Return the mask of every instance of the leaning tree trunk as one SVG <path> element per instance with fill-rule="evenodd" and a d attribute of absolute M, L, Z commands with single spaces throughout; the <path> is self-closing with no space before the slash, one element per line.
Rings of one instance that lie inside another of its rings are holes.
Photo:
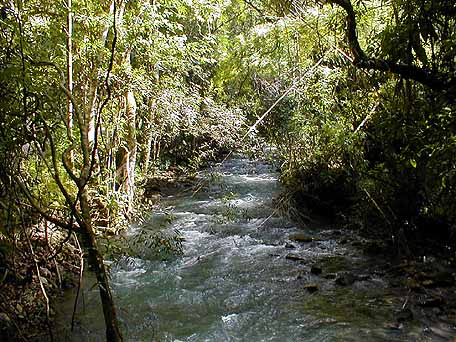
<path fill-rule="evenodd" d="M 82 218 L 81 233 L 85 247 L 88 251 L 88 258 L 89 264 L 96 276 L 104 315 L 106 330 L 106 340 L 109 342 L 121 342 L 123 339 L 119 326 L 115 307 L 109 283 L 108 274 L 101 254 L 99 250 L 95 234 L 93 230 L 87 191 L 85 188 L 82 192 L 80 201 Z"/>

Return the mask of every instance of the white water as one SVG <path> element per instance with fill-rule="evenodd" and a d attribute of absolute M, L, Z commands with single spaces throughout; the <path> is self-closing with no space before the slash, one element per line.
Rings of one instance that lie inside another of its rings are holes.
<path fill-rule="evenodd" d="M 331 231 L 309 227 L 305 233 L 323 239 L 304 244 L 295 243 L 296 249 L 285 249 L 289 234 L 301 232 L 291 223 L 275 214 L 272 201 L 279 190 L 277 175 L 269 165 L 236 158 L 226 162 L 219 170 L 221 176 L 219 180 L 211 183 L 195 195 L 190 193 L 164 199 L 163 205 L 175 218 L 167 229 L 179 229 L 185 239 L 183 256 L 167 261 L 134 259 L 115 265 L 112 270 L 112 286 L 127 341 L 347 341 L 440 341 L 433 336 L 426 337 L 418 326 L 412 324 L 400 331 L 387 330 L 382 325 L 391 319 L 393 311 L 401 306 L 403 299 L 390 293 L 384 281 L 375 276 L 347 287 L 338 287 L 333 281 L 311 274 L 309 266 L 325 257 L 341 257 L 349 263 L 364 262 L 345 246 L 328 237 Z M 85 312 L 78 315 L 79 323 L 75 333 L 58 332 L 61 341 L 104 341 L 103 323 L 97 290 L 85 291 Z M 320 287 L 316 293 L 310 293 L 304 289 L 304 284 L 315 283 Z M 300 263 L 284 258 L 290 252 L 305 259 Z M 128 234 L 133 235 L 139 231 L 136 227 Z"/>

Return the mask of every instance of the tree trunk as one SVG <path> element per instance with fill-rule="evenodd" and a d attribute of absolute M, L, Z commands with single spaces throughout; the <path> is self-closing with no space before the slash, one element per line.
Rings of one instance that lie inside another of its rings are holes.
<path fill-rule="evenodd" d="M 393 73 L 403 78 L 413 80 L 422 84 L 436 91 L 446 91 L 451 97 L 456 86 L 456 79 L 442 73 L 417 66 L 412 63 L 405 64 L 383 59 L 369 57 L 361 47 L 358 39 L 357 30 L 357 23 L 356 14 L 352 4 L 351 0 L 326 0 L 326 3 L 335 4 L 343 8 L 346 13 L 346 34 L 350 50 L 353 57 L 353 64 L 357 67 L 362 69 L 375 70 Z"/>
<path fill-rule="evenodd" d="M 69 94 L 73 95 L 73 63 L 72 46 L 73 24 L 72 0 L 68 0 L 67 3 L 68 10 L 67 19 L 67 87 Z M 69 141 L 73 141 L 73 104 L 69 97 L 67 100 L 67 116 L 66 121 Z M 74 155 L 73 151 L 70 151 L 69 160 L 70 166 L 72 167 L 74 160 Z"/>
<path fill-rule="evenodd" d="M 116 177 L 119 187 L 128 197 L 128 212 L 131 212 L 133 205 L 135 186 L 135 173 L 137 149 L 136 132 L 135 122 L 136 118 L 136 104 L 133 92 L 129 91 L 124 95 L 125 103 L 125 121 L 126 129 L 125 144 L 119 148 L 116 158 Z"/>
<path fill-rule="evenodd" d="M 88 201 L 87 189 L 84 189 L 81 194 L 81 211 L 83 220 L 83 224 L 81 227 L 81 233 L 85 247 L 88 251 L 88 258 L 89 264 L 96 276 L 104 315 L 106 330 L 106 340 L 109 342 L 121 342 L 123 339 L 120 329 L 109 283 L 108 274 L 105 267 L 102 256 L 99 250 L 95 234 L 92 227 L 92 223 Z"/>
<path fill-rule="evenodd" d="M 133 91 L 129 90 L 126 95 L 126 111 L 127 133 L 128 158 L 127 171 L 127 193 L 129 200 L 129 211 L 131 211 L 133 204 L 135 188 L 135 175 L 136 159 L 137 151 L 136 128 L 135 122 L 136 120 L 136 103 Z"/>

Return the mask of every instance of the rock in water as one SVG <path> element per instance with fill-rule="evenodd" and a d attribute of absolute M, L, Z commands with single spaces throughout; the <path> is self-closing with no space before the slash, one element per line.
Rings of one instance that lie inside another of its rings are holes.
<path fill-rule="evenodd" d="M 310 270 L 312 274 L 316 275 L 320 275 L 322 273 L 322 269 L 321 267 L 316 265 L 312 265 Z"/>
<path fill-rule="evenodd" d="M 290 243 L 286 243 L 285 246 L 285 248 L 289 249 L 293 249 L 297 247 L 295 246 L 294 245 Z"/>
<path fill-rule="evenodd" d="M 306 289 L 309 293 L 313 293 L 319 290 L 319 288 L 318 284 L 313 283 L 309 283 L 304 285 L 304 289 Z"/>
<path fill-rule="evenodd" d="M 292 241 L 303 243 L 306 243 L 314 241 L 314 238 L 306 235 L 305 234 L 301 234 L 297 233 L 299 234 L 293 234 L 289 236 L 289 239 Z"/>
<path fill-rule="evenodd" d="M 344 286 L 349 286 L 353 284 L 357 279 L 352 273 L 348 272 L 344 272 L 339 274 L 338 274 L 335 280 L 335 282 L 337 285 Z"/>
<path fill-rule="evenodd" d="M 290 254 L 287 254 L 285 258 L 289 260 L 304 262 L 306 261 L 305 259 L 300 256 L 293 253 L 288 253 Z"/>

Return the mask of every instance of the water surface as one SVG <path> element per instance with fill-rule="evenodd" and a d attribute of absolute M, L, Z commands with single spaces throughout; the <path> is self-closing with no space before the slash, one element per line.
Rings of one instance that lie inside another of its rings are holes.
<path fill-rule="evenodd" d="M 309 226 L 303 231 L 274 211 L 273 200 L 280 190 L 275 169 L 266 163 L 251 161 L 239 156 L 225 162 L 221 167 L 209 170 L 205 176 L 207 183 L 196 195 L 190 192 L 163 198 L 161 211 L 154 214 L 155 218 L 141 228 L 133 227 L 129 233 L 133 237 L 141 229 L 154 229 L 158 217 L 165 215 L 172 218 L 165 229 L 178 229 L 183 237 L 183 256 L 164 261 L 148 258 L 139 258 L 124 260 L 112 266 L 112 286 L 127 341 L 383 341 L 445 341 L 444 337 L 427 334 L 418 322 L 407 323 L 399 330 L 384 328 L 385 322 L 393 320 L 393 311 L 401 307 L 404 298 L 391 290 L 383 279 L 373 273 L 350 286 L 337 286 L 331 276 L 331 271 L 337 272 L 346 267 L 358 267 L 358 272 L 362 272 L 366 260 L 335 236 L 333 229 Z M 104 341 L 103 323 L 97 290 L 85 290 L 84 309 L 78 316 L 77 332 L 70 334 L 60 331 L 59 338 L 68 341 Z M 311 243 L 300 243 L 289 241 L 290 234 L 304 233 L 315 238 Z M 309 270 L 314 263 L 323 264 L 323 275 L 314 275 Z M 308 284 L 315 284 L 319 289 L 314 293 L 305 289 Z M 303 259 L 296 262 L 285 258 L 290 253 Z"/>

